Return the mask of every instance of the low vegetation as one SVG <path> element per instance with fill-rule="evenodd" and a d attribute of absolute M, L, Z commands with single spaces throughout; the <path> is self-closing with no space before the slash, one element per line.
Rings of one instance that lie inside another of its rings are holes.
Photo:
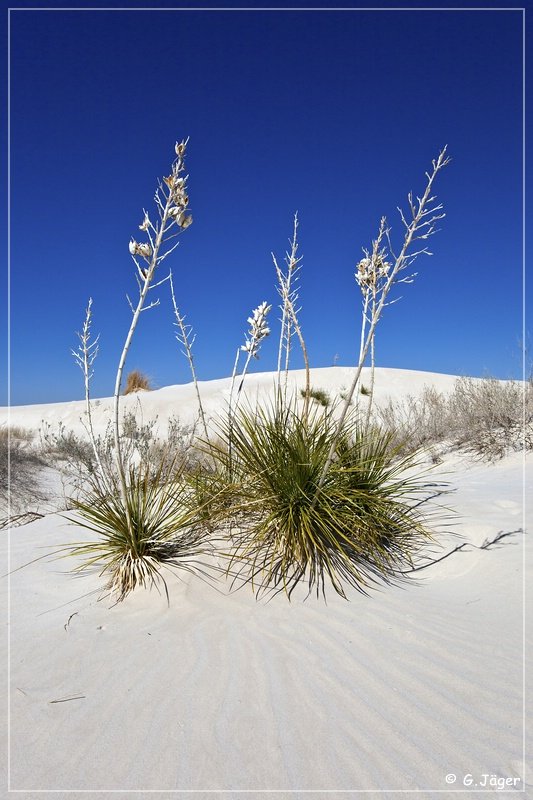
<path fill-rule="evenodd" d="M 317 402 L 320 406 L 327 407 L 329 406 L 331 401 L 329 394 L 325 390 L 321 389 L 314 389 L 312 388 L 308 391 L 302 389 L 300 393 L 303 398 L 308 398 L 313 400 Z"/>
<path fill-rule="evenodd" d="M 533 449 L 533 382 L 499 381 L 493 378 L 478 379 L 463 377 L 457 380 L 452 392 L 447 395 L 438 392 L 432 387 L 427 387 L 418 398 L 408 397 L 400 402 L 391 402 L 375 409 L 375 419 L 387 430 L 391 432 L 395 444 L 405 452 L 414 452 L 422 447 L 434 447 L 440 444 L 442 451 L 459 448 L 484 458 L 494 460 L 513 450 Z"/>
<path fill-rule="evenodd" d="M 37 489 L 39 472 L 44 468 L 45 464 L 34 445 L 34 435 L 32 431 L 16 426 L 0 426 L 0 500 L 3 522 L 8 521 L 8 517 L 15 513 L 32 501 L 43 499 L 43 494 Z"/>

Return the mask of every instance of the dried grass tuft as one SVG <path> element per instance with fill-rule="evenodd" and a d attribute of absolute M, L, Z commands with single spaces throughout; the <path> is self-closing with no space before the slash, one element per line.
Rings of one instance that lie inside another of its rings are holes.
<path fill-rule="evenodd" d="M 124 389 L 124 395 L 140 391 L 151 391 L 152 387 L 149 378 L 139 370 L 133 370 L 127 375 L 125 388 Z"/>

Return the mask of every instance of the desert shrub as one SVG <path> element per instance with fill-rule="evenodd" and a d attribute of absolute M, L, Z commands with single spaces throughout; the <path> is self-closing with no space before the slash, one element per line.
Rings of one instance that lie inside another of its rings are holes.
<path fill-rule="evenodd" d="M 42 453 L 52 460 L 69 465 L 75 469 L 81 469 L 90 473 L 94 470 L 94 456 L 91 444 L 82 437 L 67 429 L 63 422 L 59 422 L 55 431 L 48 422 L 43 421 L 40 431 Z"/>
<path fill-rule="evenodd" d="M 206 529 L 194 523 L 199 519 L 199 511 L 190 500 L 190 488 L 180 480 L 180 467 L 171 456 L 162 460 L 155 474 L 149 464 L 130 465 L 128 471 L 127 514 L 116 476 L 110 476 L 111 490 L 103 486 L 95 473 L 86 492 L 72 500 L 72 509 L 78 512 L 79 518 L 68 518 L 97 535 L 92 541 L 67 545 L 63 549 L 63 556 L 73 556 L 81 559 L 74 571 L 84 571 L 95 568 L 106 580 L 105 588 L 120 601 L 138 586 L 147 588 L 163 586 L 168 597 L 167 584 L 160 570 L 165 569 L 205 573 L 204 557 L 213 550 L 208 541 Z"/>
<path fill-rule="evenodd" d="M 371 393 L 369 389 L 363 384 L 362 383 L 360 390 L 361 395 L 366 396 L 370 396 Z"/>
<path fill-rule="evenodd" d="M 307 397 L 316 401 L 320 406 L 327 407 L 330 403 L 330 399 L 329 395 L 325 390 L 321 389 L 317 389 L 311 388 L 308 392 L 304 389 L 301 390 L 301 396 L 305 398 Z"/>
<path fill-rule="evenodd" d="M 446 397 L 431 387 L 425 387 L 419 398 L 408 396 L 400 401 L 391 401 L 375 409 L 375 419 L 390 433 L 393 446 L 401 449 L 405 452 L 415 452 L 421 448 L 430 446 L 443 441 L 450 433 L 449 411 Z"/>
<path fill-rule="evenodd" d="M 126 411 L 122 417 L 121 428 L 122 456 L 126 464 L 144 463 L 151 473 L 156 474 L 161 467 L 166 475 L 170 464 L 190 471 L 196 467 L 203 456 L 193 445 L 196 427 L 182 425 L 177 417 L 170 417 L 167 426 L 167 435 L 162 438 L 157 435 L 157 417 L 146 422 L 139 421 L 134 411 Z M 61 421 L 55 430 L 48 424 L 43 422 L 41 429 L 41 454 L 53 462 L 74 480 L 74 486 L 82 486 L 85 481 L 99 471 L 94 450 L 95 445 L 105 477 L 114 483 L 112 477 L 115 472 L 115 441 L 111 423 L 108 424 L 105 434 L 94 437 L 94 445 L 90 442 L 89 438 L 67 429 Z"/>
<path fill-rule="evenodd" d="M 406 470 L 416 463 L 410 455 L 395 459 L 391 454 L 390 435 L 376 429 L 364 434 L 360 425 L 353 419 L 346 421 L 322 486 L 319 482 L 337 428 L 332 412 L 299 414 L 295 403 L 278 402 L 268 409 L 239 410 L 229 427 L 227 420 L 220 423 L 220 442 L 210 445 L 210 455 L 215 467 L 210 479 L 211 510 L 218 525 L 225 526 L 230 538 L 230 571 L 243 580 L 251 583 L 255 591 L 285 591 L 289 597 L 301 579 L 307 583 L 309 591 L 324 594 L 328 585 L 344 597 L 347 584 L 364 593 L 371 584 L 395 581 L 422 542 L 430 538 L 420 508 L 412 499 L 424 493 L 424 483 L 419 479 L 406 477 Z"/>
<path fill-rule="evenodd" d="M 0 429 L 0 499 L 3 507 L 10 505 L 17 509 L 30 500 L 43 499 L 43 494 L 37 489 L 37 480 L 39 471 L 45 466 L 33 444 L 33 433 L 26 429 L 16 426 L 9 428 L 3 425 Z"/>
<path fill-rule="evenodd" d="M 511 449 L 519 449 L 524 445 L 529 448 L 533 447 L 532 435 L 533 413 L 533 386 L 530 381 L 525 386 L 515 381 L 499 381 L 493 378 L 478 380 L 470 378 L 459 378 L 449 401 L 450 418 L 453 422 L 453 437 L 456 443 L 488 458 L 499 458 Z"/>
<path fill-rule="evenodd" d="M 125 395 L 139 391 L 150 391 L 151 387 L 150 380 L 145 374 L 138 370 L 134 370 L 129 372 L 126 378 L 126 384 L 124 390 L 124 395 Z"/>
<path fill-rule="evenodd" d="M 493 378 L 477 379 L 463 377 L 456 380 L 453 391 L 448 395 L 441 394 L 432 387 L 426 387 L 419 398 L 409 397 L 400 402 L 391 402 L 375 410 L 375 416 L 384 427 L 391 432 L 394 443 L 409 451 L 442 443 L 449 448 L 458 447 L 488 459 L 500 458 L 512 449 L 533 448 L 533 385 L 531 381 L 524 384 L 514 381 L 500 381 Z"/>
<path fill-rule="evenodd" d="M 0 441 L 5 440 L 7 443 L 10 439 L 12 443 L 17 442 L 31 443 L 35 437 L 35 432 L 28 428 L 16 425 L 2 425 L 0 428 Z"/>

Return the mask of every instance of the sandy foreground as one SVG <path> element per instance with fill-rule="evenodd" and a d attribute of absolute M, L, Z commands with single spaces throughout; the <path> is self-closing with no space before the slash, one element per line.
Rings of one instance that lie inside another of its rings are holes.
<path fill-rule="evenodd" d="M 366 597 L 351 591 L 349 603 L 330 592 L 327 604 L 303 593 L 290 603 L 282 596 L 257 602 L 247 587 L 231 594 L 223 581 L 215 588 L 196 577 L 169 578 L 170 606 L 155 592 L 138 591 L 117 606 L 98 598 L 98 575 L 72 577 L 70 563 L 46 558 L 17 569 L 65 543 L 88 538 L 83 529 L 54 511 L 54 499 L 38 508 L 45 517 L 2 533 L 4 543 L 1 591 L 7 610 L 7 636 L 1 639 L 8 680 L 2 686 L 8 723 L 4 731 L 1 796 L 36 797 L 87 798 L 167 797 L 222 798 L 329 798 L 450 797 L 460 791 L 463 797 L 533 795 L 532 769 L 524 764 L 524 724 L 532 718 L 524 701 L 523 666 L 532 645 L 527 631 L 524 639 L 524 587 L 533 577 L 525 523 L 533 513 L 532 459 L 518 452 L 492 465 L 452 453 L 436 470 L 435 478 L 448 481 L 450 493 L 441 501 L 456 511 L 453 525 L 439 534 L 432 555 L 437 559 L 465 541 L 469 546 L 417 574 L 417 581 L 402 587 L 383 587 Z M 417 394 L 427 384 L 446 392 L 453 387 L 453 376 L 378 369 L 376 399 Z M 192 386 L 165 388 L 127 401 L 142 404 L 144 419 L 156 413 L 161 423 L 172 413 L 186 423 L 195 416 Z M 38 428 L 42 419 L 76 428 L 83 412 L 83 402 L 11 408 L 10 424 Z M 349 386 L 350 369 L 313 370 L 313 386 L 329 389 Z M 229 381 L 212 381 L 203 385 L 209 414 L 228 400 Z M 249 395 L 266 393 L 273 376 L 255 375 L 248 382 Z M 489 550 L 478 547 L 501 532 L 514 532 Z M 109 401 L 99 401 L 97 424 L 104 427 Z M 8 421 L 7 409 L 0 409 L 0 425 Z M 304 373 L 291 373 L 299 387 Z"/>

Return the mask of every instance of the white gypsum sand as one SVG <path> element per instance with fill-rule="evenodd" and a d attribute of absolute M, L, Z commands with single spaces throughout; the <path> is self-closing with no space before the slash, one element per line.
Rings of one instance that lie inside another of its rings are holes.
<path fill-rule="evenodd" d="M 98 600 L 98 574 L 73 577 L 70 562 L 44 558 L 17 569 L 66 542 L 86 540 L 88 533 L 56 513 L 7 531 L 2 591 L 9 608 L 9 652 L 2 657 L 9 668 L 9 717 L 3 745 L 9 744 L 10 788 L 28 800 L 40 790 L 61 791 L 58 797 L 125 798 L 161 789 L 160 797 L 252 797 L 251 790 L 265 790 L 257 797 L 302 798 L 297 790 L 315 790 L 313 797 L 348 797 L 340 792 L 367 790 L 364 797 L 417 797 L 451 796 L 458 788 L 474 798 L 476 789 L 533 791 L 531 774 L 523 785 L 523 580 L 532 579 L 527 537 L 519 531 L 532 510 L 531 457 L 517 452 L 491 464 L 451 452 L 436 469 L 435 478 L 449 481 L 451 493 L 440 500 L 457 511 L 455 520 L 427 554 L 436 559 L 464 543 L 469 545 L 417 574 L 410 586 L 376 588 L 368 598 L 350 590 L 348 603 L 330 591 L 327 604 L 302 593 L 289 604 L 283 595 L 257 603 L 248 586 L 232 594 L 223 580 L 217 589 L 186 573 L 181 580 L 167 573 L 171 606 L 156 592 L 136 591 L 119 604 Z M 125 397 L 124 408 L 141 403 L 144 422 L 157 414 L 162 428 L 169 414 L 191 423 L 196 413 L 193 384 Z M 377 369 L 375 402 L 419 394 L 426 384 L 445 392 L 453 389 L 454 376 Z M 10 424 L 37 429 L 43 420 L 82 431 L 83 401 L 10 409 Z M 352 370 L 339 367 L 312 371 L 311 386 L 334 394 L 349 383 Z M 211 416 L 229 400 L 229 379 L 200 384 L 207 416 Z M 244 386 L 250 400 L 270 390 L 273 374 L 249 375 Z M 94 409 L 95 426 L 103 432 L 112 403 L 102 399 Z M 501 532 L 511 534 L 489 549 L 480 547 Z M 303 372 L 289 373 L 298 390 L 304 386 Z M 7 422 L 7 411 L 0 408 L 0 424 Z M 172 793 L 177 790 L 196 790 L 194 795 Z M 458 776 L 454 785 L 445 780 L 449 774 Z"/>

